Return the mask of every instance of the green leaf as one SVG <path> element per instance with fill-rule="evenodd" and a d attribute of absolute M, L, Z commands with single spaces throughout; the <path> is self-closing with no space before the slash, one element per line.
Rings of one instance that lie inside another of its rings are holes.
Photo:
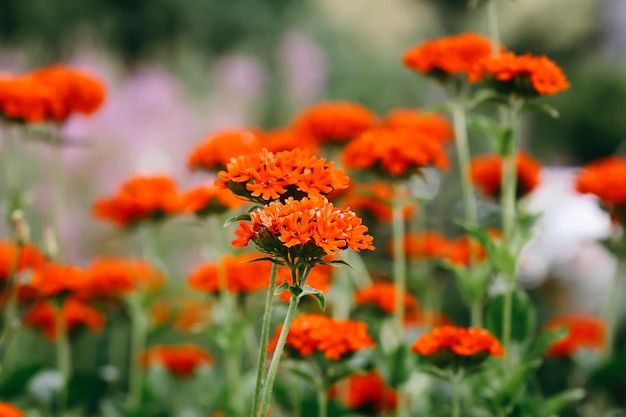
<path fill-rule="evenodd" d="M 274 295 L 278 295 L 280 294 L 289 288 L 289 284 L 287 281 L 283 281 L 280 285 L 276 287 L 274 291 Z"/>
<path fill-rule="evenodd" d="M 524 361 L 531 361 L 542 358 L 547 350 L 552 344 L 561 339 L 568 333 L 568 329 L 562 327 L 549 330 L 545 330 L 535 338 L 524 355 Z"/>
<path fill-rule="evenodd" d="M 524 290 L 516 289 L 512 294 L 511 335 L 512 339 L 521 342 L 525 341 L 533 335 L 536 329 L 537 321 L 537 317 L 536 308 Z M 502 340 L 502 324 L 505 300 L 505 293 L 500 293 L 493 297 L 487 308 L 486 322 L 489 330 L 500 340 Z"/>
<path fill-rule="evenodd" d="M 276 257 L 259 257 L 261 258 L 257 258 L 250 260 L 243 261 L 243 263 L 249 263 L 263 261 L 268 261 L 276 264 L 282 266 L 286 266 L 286 264 L 283 260 L 275 258 Z"/>
<path fill-rule="evenodd" d="M 496 99 L 500 97 L 498 93 L 491 89 L 483 89 L 476 91 L 465 103 L 465 108 L 470 111 L 480 104 L 484 103 L 484 102 Z"/>
<path fill-rule="evenodd" d="M 302 288 L 302 292 L 297 296 L 300 298 L 307 295 L 313 295 L 316 299 L 321 310 L 325 312 L 326 306 L 326 298 L 323 292 L 308 285 L 306 285 Z"/>
<path fill-rule="evenodd" d="M 226 227 L 233 223 L 240 221 L 249 221 L 251 220 L 250 213 L 244 213 L 230 218 L 226 220 L 223 226 L 224 227 Z"/>
<path fill-rule="evenodd" d="M 548 416 L 557 415 L 558 412 L 565 407 L 571 404 L 579 401 L 583 399 L 586 395 L 584 390 L 580 388 L 574 388 L 562 392 L 551 397 L 545 401 L 541 408 L 542 414 L 548 417 Z"/>
<path fill-rule="evenodd" d="M 493 141 L 496 145 L 500 143 L 505 135 L 507 129 L 492 119 L 482 115 L 476 114 L 468 114 L 467 119 L 468 127 L 475 130 L 479 131 L 489 139 Z"/>
<path fill-rule="evenodd" d="M 530 102 L 526 102 L 523 106 L 521 110 L 523 112 L 527 112 L 542 113 L 547 115 L 555 119 L 559 119 L 560 115 L 557 109 L 545 103 Z"/>
<path fill-rule="evenodd" d="M 357 270 L 345 260 L 332 260 L 334 261 L 330 261 L 330 265 L 333 266 L 338 267 L 336 266 L 342 265 L 346 266 L 351 269 L 355 271 Z"/>

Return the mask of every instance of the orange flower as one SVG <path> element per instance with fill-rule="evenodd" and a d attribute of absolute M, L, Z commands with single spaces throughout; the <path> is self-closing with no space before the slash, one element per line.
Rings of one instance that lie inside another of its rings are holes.
<path fill-rule="evenodd" d="M 91 331 L 99 331 L 104 327 L 105 317 L 101 312 L 73 298 L 69 298 L 63 304 L 61 311 L 65 324 L 65 328 L 70 335 L 83 327 Z M 41 301 L 28 309 L 25 314 L 24 319 L 24 323 L 33 328 L 38 329 L 43 332 L 44 336 L 51 341 L 55 340 L 57 336 L 56 317 L 58 313 L 58 309 L 51 301 Z"/>
<path fill-rule="evenodd" d="M 225 285 L 228 291 L 234 293 L 241 293 L 252 292 L 267 288 L 269 282 L 269 278 L 271 267 L 268 263 L 262 262 L 248 262 L 259 257 L 255 254 L 244 254 L 236 256 L 230 255 L 224 256 L 218 263 L 207 263 L 200 266 L 189 275 L 188 280 L 189 286 L 194 289 L 208 293 L 218 293 L 221 289 L 222 285 Z M 220 284 L 220 280 L 224 280 L 223 284 Z"/>
<path fill-rule="evenodd" d="M 473 158 L 470 165 L 470 171 L 471 179 L 480 191 L 487 196 L 492 197 L 498 197 L 501 191 L 502 163 L 502 157 L 495 154 L 489 154 Z M 539 184 L 541 166 L 539 162 L 523 151 L 517 153 L 517 196 L 521 197 L 531 192 Z"/>
<path fill-rule="evenodd" d="M 52 88 L 41 84 L 31 77 L 3 75 L 0 78 L 0 111 L 6 118 L 33 123 L 42 122 L 51 118 L 52 110 L 55 106 L 56 97 L 55 92 Z"/>
<path fill-rule="evenodd" d="M 331 284 L 331 267 L 324 265 L 319 265 L 312 269 L 306 281 L 307 285 L 326 293 L 330 290 Z M 292 278 L 291 273 L 288 268 L 279 267 L 277 282 L 279 283 L 286 281 L 291 284 Z M 291 295 L 289 291 L 283 291 L 278 296 L 283 302 L 289 302 Z M 309 297 L 313 297 L 311 294 Z"/>
<path fill-rule="evenodd" d="M 294 319 L 290 328 L 286 341 L 287 352 L 302 357 L 320 353 L 328 360 L 340 360 L 363 348 L 374 347 L 374 342 L 368 334 L 365 323 L 349 320 L 336 320 L 325 316 L 310 314 L 303 314 Z M 268 346 L 270 350 L 275 349 L 282 325 L 277 330 L 275 336 Z"/>
<path fill-rule="evenodd" d="M 405 177 L 415 173 L 419 173 L 421 169 L 430 166 L 435 166 L 441 169 L 447 168 L 448 160 L 441 143 L 426 135 L 418 134 L 410 129 L 401 128 L 380 127 L 367 131 L 349 143 L 342 152 L 342 162 L 349 169 L 372 170 L 381 175 L 395 177 Z"/>
<path fill-rule="evenodd" d="M 0 242 L 0 286 L 5 283 L 17 272 L 23 272 L 27 270 L 35 270 L 41 268 L 46 262 L 45 256 L 34 246 L 30 244 L 19 245 L 11 241 L 5 240 Z"/>
<path fill-rule="evenodd" d="M 246 247 L 251 239 L 262 252 L 276 255 L 292 265 L 298 258 L 317 260 L 347 248 L 357 251 L 374 249 L 372 236 L 366 234 L 368 229 L 354 212 L 336 208 L 329 201 L 322 197 L 306 197 L 301 200 L 294 200 L 291 196 L 284 203 L 274 202 L 251 213 L 251 225 L 242 221 L 236 233 L 239 237 L 233 241 L 233 247 Z"/>
<path fill-rule="evenodd" d="M 404 320 L 406 326 L 431 327 L 438 327 L 446 325 L 452 325 L 453 321 L 446 315 L 442 313 L 437 311 L 419 310 L 415 310 L 411 311 L 407 311 L 405 315 Z"/>
<path fill-rule="evenodd" d="M 396 308 L 396 298 L 398 295 L 398 290 L 394 284 L 389 282 L 376 282 L 368 286 L 360 289 L 355 294 L 355 301 L 357 305 L 362 305 L 367 304 L 376 306 L 385 313 L 390 315 L 393 314 Z M 415 308 L 417 305 L 417 301 L 414 297 L 407 293 L 404 293 L 404 302 L 405 310 L 409 310 Z"/>
<path fill-rule="evenodd" d="M 407 258 L 414 260 L 420 260 L 426 258 L 441 258 L 447 249 L 449 243 L 448 239 L 436 232 L 428 231 L 429 232 L 417 233 L 409 233 L 404 236 L 404 247 Z M 393 256 L 393 246 L 390 241 L 389 250 Z"/>
<path fill-rule="evenodd" d="M 184 211 L 193 213 L 199 216 L 207 216 L 213 214 L 219 214 L 232 209 L 240 207 L 246 202 L 227 189 L 215 187 L 207 187 L 201 186 L 193 189 L 187 192 L 183 195 L 183 199 Z"/>
<path fill-rule="evenodd" d="M 429 356 L 447 352 L 451 352 L 455 355 L 460 356 L 472 356 L 482 354 L 498 357 L 503 356 L 504 350 L 498 340 L 486 330 L 481 328 L 467 328 L 445 325 L 433 329 L 431 332 L 424 334 L 417 339 L 412 347 L 412 351 L 424 356 Z"/>
<path fill-rule="evenodd" d="M 476 81 L 474 74 L 477 69 L 477 64 L 485 58 L 489 57 L 492 51 L 490 39 L 472 32 L 449 36 L 427 41 L 408 50 L 403 57 L 403 62 L 406 67 L 423 74 L 432 76 L 439 79 L 454 75 L 466 75 L 471 83 Z"/>
<path fill-rule="evenodd" d="M 579 192 L 594 194 L 608 207 L 609 211 L 614 218 L 621 217 L 621 206 L 626 205 L 626 158 L 615 156 L 596 161 L 584 167 L 578 176 L 576 183 L 576 187 Z"/>
<path fill-rule="evenodd" d="M 368 413 L 371 412 L 378 414 L 384 412 L 392 412 L 396 410 L 397 404 L 397 394 L 395 390 L 387 385 L 378 372 L 374 371 L 350 375 L 348 379 L 348 395 L 346 400 L 346 404 L 349 409 L 356 410 Z"/>
<path fill-rule="evenodd" d="M 167 325 L 171 325 L 176 330 L 187 333 L 198 333 L 211 323 L 212 308 L 210 302 L 193 299 L 187 297 L 176 299 L 160 299 L 151 303 L 150 312 L 153 324 L 158 327 Z"/>
<path fill-rule="evenodd" d="M 360 104 L 348 102 L 322 102 L 308 108 L 296 116 L 293 124 L 293 128 L 297 135 L 301 135 L 306 138 L 311 138 L 322 144 L 329 143 L 340 143 L 349 141 L 368 129 L 374 126 L 376 122 L 376 116 L 369 110 Z"/>
<path fill-rule="evenodd" d="M 19 409 L 12 405 L 8 403 L 2 402 L 0 402 L 0 417 L 25 417 L 25 414 Z"/>
<path fill-rule="evenodd" d="M 146 220 L 156 221 L 161 220 L 169 216 L 183 211 L 182 199 L 173 180 L 165 176 L 135 176 L 124 182 L 116 195 L 96 201 L 93 207 L 93 214 L 98 218 L 110 221 L 121 227 L 129 227 Z"/>
<path fill-rule="evenodd" d="M 204 139 L 191 153 L 188 160 L 188 165 L 190 169 L 194 170 L 217 171 L 225 168 L 229 161 L 233 158 L 242 155 L 258 152 L 261 150 L 261 140 L 262 132 L 253 128 L 248 128 L 244 129 L 238 129 L 226 130 L 211 134 Z"/>
<path fill-rule="evenodd" d="M 490 56 L 481 61 L 479 69 L 472 77 L 473 82 L 483 78 L 496 84 L 496 88 L 510 94 L 530 97 L 540 95 L 552 95 L 568 89 L 570 85 L 561 68 L 555 63 L 545 56 L 536 56 L 529 54 L 518 56 L 512 53 L 503 53 L 496 56 Z"/>
<path fill-rule="evenodd" d="M 193 376 L 199 367 L 209 365 L 213 360 L 211 355 L 205 350 L 193 344 L 182 344 L 184 345 L 170 346 L 164 345 L 152 347 L 141 354 L 140 358 L 140 363 L 143 367 L 147 367 L 153 364 L 158 364 L 162 366 L 174 376 L 183 379 L 187 379 Z"/>
<path fill-rule="evenodd" d="M 312 196 L 329 195 L 333 190 L 347 188 L 350 179 L 344 175 L 343 169 L 335 169 L 334 162 L 328 162 L 323 158 L 312 157 L 308 151 L 297 149 L 280 152 L 275 154 L 264 149 L 259 153 L 248 155 L 243 155 L 233 159 L 227 165 L 227 170 L 218 172 L 219 180 L 215 181 L 217 186 L 228 188 L 238 195 L 247 199 L 264 204 L 270 201 L 286 198 L 292 196 L 299 199 L 307 195 Z"/>
<path fill-rule="evenodd" d="M 311 154 L 315 154 L 318 150 L 319 147 L 311 137 L 299 134 L 292 129 L 285 128 L 283 129 L 276 129 L 265 133 L 261 139 L 262 147 L 274 153 L 293 150 L 297 148 L 308 150 Z"/>
<path fill-rule="evenodd" d="M 122 297 L 132 292 L 137 291 L 147 292 L 155 290 L 163 285 L 164 278 L 162 272 L 154 268 L 146 260 L 115 258 L 101 258 L 92 262 L 87 272 L 88 276 L 88 282 L 85 288 L 84 296 L 91 298 L 115 298 Z"/>
<path fill-rule="evenodd" d="M 385 126 L 393 128 L 406 129 L 412 130 L 417 134 L 430 137 L 434 140 L 441 142 L 448 142 L 454 138 L 454 131 L 448 119 L 442 115 L 433 112 L 423 113 L 416 109 L 395 109 L 387 115 L 383 122 Z"/>
<path fill-rule="evenodd" d="M 604 322 L 600 319 L 596 317 L 583 314 L 570 314 L 557 317 L 549 321 L 546 325 L 546 329 L 554 329 L 562 327 L 566 328 L 568 332 L 563 338 L 557 341 L 547 349 L 547 356 L 572 356 L 580 349 L 600 350 L 604 347 L 605 341 L 606 330 Z"/>
<path fill-rule="evenodd" d="M 376 182 L 367 184 L 360 184 L 354 187 L 348 188 L 348 194 L 343 198 L 342 203 L 346 206 L 357 212 L 370 212 L 377 220 L 387 222 L 391 221 L 392 217 L 392 212 L 391 205 L 394 198 L 394 194 L 390 184 L 383 182 Z M 412 202 L 406 204 L 403 211 L 403 215 L 405 219 L 410 217 L 415 213 L 418 203 Z"/>
<path fill-rule="evenodd" d="M 44 266 L 35 272 L 33 276 L 31 285 L 36 289 L 41 296 L 48 297 L 53 297 L 64 296 L 81 292 L 85 290 L 89 284 L 89 278 L 85 271 L 75 266 L 63 265 L 53 263 L 49 263 Z"/>

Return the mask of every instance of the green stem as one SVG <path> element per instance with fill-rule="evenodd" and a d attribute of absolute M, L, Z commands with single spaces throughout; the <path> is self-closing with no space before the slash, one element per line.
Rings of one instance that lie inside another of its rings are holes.
<path fill-rule="evenodd" d="M 57 306 L 56 315 L 57 345 L 57 368 L 61 375 L 62 379 L 61 385 L 57 394 L 57 416 L 62 417 L 65 413 L 67 405 L 68 392 L 68 388 L 71 372 L 71 347 L 62 308 L 62 302 Z"/>
<path fill-rule="evenodd" d="M 492 55 L 497 56 L 500 50 L 500 35 L 497 12 L 496 0 L 492 0 L 487 2 L 486 9 L 487 7 L 487 20 L 489 35 L 492 45 Z"/>
<path fill-rule="evenodd" d="M 328 403 L 327 390 L 324 384 L 320 384 L 316 389 L 318 408 L 318 417 L 327 417 L 328 409 Z"/>
<path fill-rule="evenodd" d="M 608 360 L 614 355 L 614 347 L 615 337 L 619 321 L 620 304 L 621 294 L 621 277 L 623 269 L 621 261 L 618 261 L 609 296 L 608 304 L 606 305 L 605 316 L 605 320 L 607 324 L 606 346 L 604 355 Z"/>
<path fill-rule="evenodd" d="M 145 349 L 147 336 L 147 318 L 144 311 L 141 307 L 139 298 L 136 295 L 129 299 L 129 308 L 131 327 L 130 365 L 129 386 L 129 408 L 139 408 L 142 403 L 143 370 L 137 362 L 140 355 Z"/>
<path fill-rule="evenodd" d="M 452 417 L 460 417 L 460 408 L 461 410 L 460 403 L 459 386 L 459 382 L 455 380 L 452 385 L 453 392 L 452 405 Z"/>
<path fill-rule="evenodd" d="M 474 327 L 483 327 L 483 306 L 482 302 L 475 302 L 470 306 L 471 320 L 471 326 Z"/>
<path fill-rule="evenodd" d="M 269 408 L 273 387 L 277 372 L 281 356 L 283 352 L 290 326 L 296 314 L 299 301 L 299 298 L 292 295 L 284 322 L 279 337 L 275 351 L 273 355 L 266 379 L 261 396 L 260 410 L 257 416 L 262 417 L 268 416 L 267 415 Z"/>
<path fill-rule="evenodd" d="M 52 149 L 54 161 L 53 164 L 53 210 L 52 228 L 56 242 L 63 242 L 63 238 L 61 235 L 61 221 L 65 206 L 66 192 L 66 175 L 64 167 L 63 154 L 64 147 L 60 146 L 57 146 Z M 61 249 L 63 245 L 59 245 L 57 249 L 57 260 L 61 260 Z M 57 137 L 61 136 L 57 133 L 60 129 L 58 126 L 56 129 Z"/>
<path fill-rule="evenodd" d="M 404 198 L 401 190 L 402 184 L 394 184 L 394 199 L 392 205 L 392 227 L 393 249 L 394 256 L 393 263 L 393 275 L 396 288 L 396 293 L 394 315 L 394 321 L 399 343 L 401 343 L 403 338 L 403 326 L 405 311 L 405 305 L 404 301 L 406 290 L 406 260 L 404 244 L 405 227 L 403 215 L 404 204 L 402 200 Z"/>
<path fill-rule="evenodd" d="M 274 291 L 276 284 L 278 268 L 277 264 L 273 263 L 272 266 L 269 286 L 266 295 L 265 307 L 262 324 L 260 346 L 258 355 L 257 372 L 255 391 L 251 416 L 255 416 L 259 406 L 261 395 L 261 391 L 263 384 L 263 376 L 265 368 L 265 364 L 267 353 L 267 347 L 269 340 L 270 326 L 274 300 Z"/>

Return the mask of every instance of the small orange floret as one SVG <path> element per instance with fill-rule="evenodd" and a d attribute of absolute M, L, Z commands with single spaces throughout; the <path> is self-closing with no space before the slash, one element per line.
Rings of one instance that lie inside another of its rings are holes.
<path fill-rule="evenodd" d="M 164 345 L 152 347 L 141 354 L 139 359 L 142 366 L 146 367 L 152 364 L 158 364 L 162 366 L 174 376 L 183 379 L 187 379 L 193 376 L 199 367 L 205 366 L 213 362 L 212 356 L 205 350 L 193 344 L 182 344 L 184 345 L 170 346 Z"/>
<path fill-rule="evenodd" d="M 3 417 L 25 417 L 25 414 L 21 410 L 14 406 L 8 403 L 2 402 L 0 402 L 0 416 Z"/>
<path fill-rule="evenodd" d="M 395 109 L 386 116 L 383 122 L 384 125 L 393 128 L 408 129 L 413 131 L 417 134 L 431 137 L 434 140 L 441 142 L 448 142 L 454 138 L 454 130 L 447 118 L 439 114 L 431 112 L 423 113 L 416 109 Z"/>
<path fill-rule="evenodd" d="M 295 318 L 290 328 L 286 341 L 286 347 L 287 351 L 301 357 L 313 355 L 318 352 L 323 354 L 329 360 L 340 360 L 361 349 L 372 347 L 376 344 L 368 334 L 365 323 L 349 320 L 337 320 L 324 316 L 312 314 L 304 314 Z M 276 345 L 282 326 L 276 330 L 276 335 L 270 343 L 269 348 L 273 350 Z"/>
<path fill-rule="evenodd" d="M 441 143 L 424 134 L 417 134 L 410 129 L 402 128 L 379 127 L 365 132 L 348 144 L 342 152 L 342 162 L 348 169 L 371 170 L 383 176 L 402 177 L 417 173 L 424 167 L 435 166 L 441 169 L 446 169 L 449 162 Z"/>
<path fill-rule="evenodd" d="M 188 159 L 188 165 L 191 170 L 201 170 L 214 172 L 225 168 L 231 158 L 261 151 L 261 138 L 263 134 L 261 131 L 253 128 L 245 128 L 243 129 L 234 129 L 217 132 L 209 135 L 193 150 Z"/>
<path fill-rule="evenodd" d="M 397 406 L 397 394 L 395 390 L 387 385 L 381 376 L 375 370 L 370 372 L 351 375 L 348 379 L 348 389 L 346 401 L 347 407 L 353 410 L 366 411 L 372 411 L 378 414 L 387 411 L 395 411 Z"/>
<path fill-rule="evenodd" d="M 393 314 L 396 308 L 396 300 L 398 296 L 398 290 L 394 283 L 387 282 L 376 282 L 368 286 L 360 289 L 355 294 L 355 301 L 357 305 L 374 305 L 387 314 Z M 417 305 L 417 301 L 414 297 L 407 293 L 404 293 L 404 301 L 405 311 L 407 310 L 414 309 Z"/>
<path fill-rule="evenodd" d="M 596 161 L 589 164 L 584 167 L 579 174 L 576 183 L 576 187 L 579 192 L 594 194 L 613 211 L 615 206 L 621 206 L 626 204 L 626 158 L 617 156 L 613 156 Z"/>
<path fill-rule="evenodd" d="M 295 117 L 293 124 L 294 131 L 299 135 L 310 138 L 322 144 L 327 143 L 340 143 L 348 141 L 354 138 L 366 130 L 374 126 L 376 122 L 376 116 L 369 110 L 360 104 L 348 102 L 322 102 L 306 109 Z"/>
<path fill-rule="evenodd" d="M 485 58 L 489 57 L 492 51 L 492 46 L 489 39 L 481 35 L 472 32 L 443 37 L 422 43 L 406 51 L 403 57 L 403 62 L 406 67 L 425 75 L 431 75 L 437 78 L 459 74 L 467 76 L 473 82 L 475 78 L 474 74 L 477 69 L 477 64 Z"/>
<path fill-rule="evenodd" d="M 11 241 L 5 240 L 0 242 L 0 286 L 11 278 L 13 274 L 29 270 L 35 270 L 41 268 L 46 262 L 45 256 L 34 246 L 30 244 L 19 245 Z"/>
<path fill-rule="evenodd" d="M 236 256 L 228 255 L 222 258 L 219 262 L 213 263 L 207 263 L 200 266 L 191 273 L 188 278 L 189 286 L 193 289 L 208 293 L 218 293 L 222 288 L 234 293 L 245 293 L 252 292 L 267 288 L 269 281 L 271 266 L 266 262 L 249 262 L 259 257 L 258 254 L 245 254 Z"/>
<path fill-rule="evenodd" d="M 567 328 L 568 332 L 563 338 L 557 341 L 547 349 L 547 356 L 572 356 L 580 349 L 600 350 L 605 346 L 606 326 L 602 320 L 593 316 L 582 314 L 571 314 L 557 317 L 549 321 L 546 325 L 546 329 L 554 329 L 562 327 Z"/>
<path fill-rule="evenodd" d="M 480 191 L 487 196 L 492 197 L 497 197 L 501 194 L 502 162 L 502 157 L 496 154 L 480 155 L 472 159 L 470 167 L 470 175 L 473 182 Z M 540 163 L 525 152 L 520 151 L 517 155 L 517 196 L 522 197 L 528 194 L 539 184 L 541 167 Z"/>
<path fill-rule="evenodd" d="M 182 198 L 173 180 L 166 176 L 135 176 L 124 182 L 119 190 L 114 196 L 97 200 L 92 209 L 94 215 L 98 218 L 112 222 L 121 227 L 129 227 L 143 221 L 157 221 L 183 211 Z"/>
<path fill-rule="evenodd" d="M 82 328 L 85 328 L 93 332 L 101 330 L 104 326 L 105 320 L 104 314 L 84 303 L 73 298 L 69 298 L 63 304 L 61 311 L 65 323 L 65 327 L 69 335 Z M 28 309 L 25 314 L 24 319 L 25 324 L 33 328 L 41 330 L 45 337 L 50 340 L 55 340 L 57 336 L 57 318 L 58 310 L 51 301 L 41 301 Z"/>
<path fill-rule="evenodd" d="M 482 78 L 497 83 L 497 87 L 504 89 L 511 93 L 523 96 L 552 95 L 568 89 L 570 85 L 561 68 L 554 62 L 545 56 L 535 56 L 531 54 L 517 55 L 513 53 L 503 53 L 499 55 L 488 57 L 481 62 L 479 70 L 473 75 L 473 80 L 476 81 Z"/>
<path fill-rule="evenodd" d="M 438 353 L 442 350 L 447 350 L 459 356 L 471 356 L 483 353 L 491 356 L 500 357 L 504 355 L 504 349 L 498 340 L 486 330 L 481 328 L 467 328 L 448 325 L 438 327 L 434 328 L 431 332 L 424 334 L 417 339 L 412 347 L 412 351 L 424 356 L 434 355 Z"/>
<path fill-rule="evenodd" d="M 200 216 L 205 216 L 213 214 L 220 214 L 232 209 L 240 207 L 245 204 L 245 201 L 238 197 L 231 191 L 227 189 L 215 187 L 209 187 L 201 186 L 187 191 L 183 196 L 183 205 L 185 211 Z"/>

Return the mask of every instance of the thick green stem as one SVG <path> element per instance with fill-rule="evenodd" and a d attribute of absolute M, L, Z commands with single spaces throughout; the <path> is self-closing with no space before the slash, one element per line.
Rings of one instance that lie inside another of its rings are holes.
<path fill-rule="evenodd" d="M 328 409 L 328 401 L 327 390 L 324 384 L 320 384 L 316 389 L 318 408 L 318 417 L 327 417 Z"/>
<path fill-rule="evenodd" d="M 459 389 L 460 382 L 456 377 L 452 382 L 452 388 L 453 392 L 452 393 L 453 397 L 452 398 L 452 417 L 460 417 L 461 405 Z"/>
<path fill-rule="evenodd" d="M 57 416 L 62 417 L 65 413 L 67 405 L 68 390 L 68 386 L 71 374 L 71 348 L 61 302 L 58 304 L 56 312 L 57 349 L 57 368 L 61 375 L 61 385 L 57 394 Z"/>
<path fill-rule="evenodd" d="M 604 355 L 606 359 L 610 359 L 613 355 L 614 351 L 615 338 L 619 320 L 621 292 L 621 284 L 623 265 L 621 261 L 618 261 L 609 296 L 605 311 L 605 320 L 607 324 L 607 331 Z"/>
<path fill-rule="evenodd" d="M 273 389 L 273 385 L 276 377 L 281 356 L 283 352 L 290 326 L 296 314 L 299 301 L 298 297 L 292 295 L 287 312 L 272 359 L 268 372 L 261 396 L 260 409 L 257 415 L 259 417 L 263 417 L 267 416 L 271 399 Z"/>
<path fill-rule="evenodd" d="M 276 284 L 278 268 L 277 264 L 273 263 L 272 266 L 269 286 L 267 291 L 261 331 L 261 338 L 258 357 L 256 382 L 253 406 L 251 416 L 255 416 L 259 406 L 261 395 L 261 390 L 263 386 L 263 378 L 267 353 L 267 347 L 269 340 L 270 326 L 274 300 L 274 291 Z"/>
<path fill-rule="evenodd" d="M 500 52 L 500 34 L 498 21 L 496 0 L 492 0 L 487 2 L 486 8 L 487 10 L 487 20 L 489 35 L 492 45 L 492 55 L 498 55 Z"/>
<path fill-rule="evenodd" d="M 394 315 L 394 321 L 396 333 L 398 338 L 400 344 L 403 338 L 403 327 L 405 311 L 405 305 L 404 300 L 406 292 L 406 260 L 404 244 L 405 227 L 403 215 L 404 207 L 402 188 L 402 184 L 394 184 L 394 198 L 392 206 L 392 227 L 393 249 L 394 256 L 393 263 L 393 275 L 396 288 L 396 293 Z"/>
<path fill-rule="evenodd" d="M 129 408 L 139 408 L 142 403 L 143 371 L 137 362 L 140 355 L 145 349 L 147 336 L 147 318 L 144 311 L 141 307 L 139 298 L 135 296 L 129 300 L 129 309 L 131 325 L 130 365 L 129 386 Z"/>
<path fill-rule="evenodd" d="M 483 306 L 482 302 L 475 302 L 470 306 L 471 320 L 471 326 L 474 327 L 483 327 Z"/>
<path fill-rule="evenodd" d="M 52 223 L 52 229 L 54 233 L 55 240 L 58 242 L 63 242 L 63 237 L 61 236 L 62 220 L 61 221 L 65 208 L 66 194 L 66 176 L 63 158 L 63 154 L 64 148 L 61 146 L 56 146 L 52 151 L 54 160 L 53 165 L 53 207 L 52 212 L 53 216 Z M 56 255 L 58 259 L 61 259 L 62 244 L 58 246 Z M 60 128 L 56 127 L 57 135 Z"/>

